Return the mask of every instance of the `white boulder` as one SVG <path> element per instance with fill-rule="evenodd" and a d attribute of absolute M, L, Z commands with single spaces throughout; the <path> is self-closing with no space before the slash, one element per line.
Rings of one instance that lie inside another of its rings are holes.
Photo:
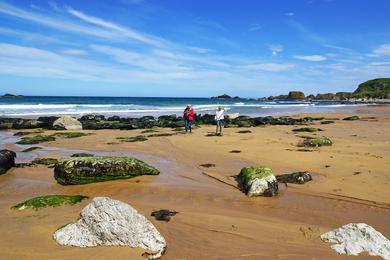
<path fill-rule="evenodd" d="M 385 259 L 390 259 L 390 241 L 379 232 L 372 227 L 366 224 L 362 223 L 350 223 L 332 231 L 325 233 L 321 235 L 321 239 L 325 242 L 332 243 L 332 249 L 341 254 L 355 255 L 355 256 L 362 252 L 366 252 L 370 255 L 375 256 L 379 256 Z"/>
<path fill-rule="evenodd" d="M 227 114 L 227 117 L 231 120 L 238 118 L 240 115 L 239 113 L 229 113 L 231 114 Z"/>
<path fill-rule="evenodd" d="M 57 129 L 66 130 L 80 130 L 82 129 L 82 125 L 81 122 L 74 118 L 70 116 L 62 116 L 56 120 L 53 124 L 53 128 Z"/>
<path fill-rule="evenodd" d="M 149 255 L 149 259 L 158 258 L 164 253 L 166 246 L 165 240 L 153 224 L 142 215 L 138 213 L 136 209 L 125 203 L 105 197 L 95 197 L 90 204 L 89 204 L 81 211 L 80 218 L 76 223 L 69 224 L 55 232 L 53 236 L 56 241 L 62 245 L 83 247 L 106 246 L 120 246 L 139 247 L 156 253 Z"/>

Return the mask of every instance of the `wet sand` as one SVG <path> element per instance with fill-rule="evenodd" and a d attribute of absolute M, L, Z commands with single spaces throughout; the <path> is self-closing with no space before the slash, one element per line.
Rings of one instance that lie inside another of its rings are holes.
<path fill-rule="evenodd" d="M 236 132 L 245 128 L 226 128 L 223 137 L 207 137 L 208 133 L 214 131 L 213 126 L 204 126 L 194 130 L 194 134 L 182 134 L 166 137 L 154 137 L 145 142 L 131 143 L 120 142 L 116 137 L 127 137 L 139 135 L 142 130 L 123 131 L 117 130 L 86 131 L 95 135 L 71 139 L 58 138 L 53 142 L 43 143 L 44 149 L 18 157 L 22 161 L 28 161 L 36 157 L 66 157 L 75 152 L 86 151 L 93 153 L 135 156 L 159 168 L 162 173 L 158 176 L 144 176 L 130 179 L 76 186 L 60 186 L 53 179 L 53 170 L 45 166 L 14 168 L 0 178 L 0 211 L 1 217 L 0 259 L 67 259 L 77 257 L 77 259 L 141 259 L 142 250 L 119 247 L 75 248 L 59 246 L 52 238 L 53 232 L 59 227 L 77 219 L 80 211 L 90 200 L 71 206 L 20 211 L 11 210 L 10 206 L 38 195 L 59 194 L 97 196 L 108 196 L 130 204 L 152 221 L 167 240 L 168 247 L 163 259 L 350 259 L 363 259 L 368 256 L 351 257 L 336 254 L 329 246 L 318 238 L 320 234 L 350 222 L 363 222 L 372 226 L 389 238 L 390 234 L 390 106 L 364 108 L 360 121 L 337 121 L 333 124 L 321 125 L 317 121 L 313 124 L 325 131 L 314 133 L 295 133 L 290 130 L 300 126 L 271 126 L 248 128 L 252 133 L 241 134 Z M 272 168 L 277 175 L 297 171 L 310 171 L 315 179 L 303 185 L 281 184 L 279 196 L 270 198 L 249 198 L 239 191 L 234 178 L 243 166 L 266 165 Z M 298 151 L 297 144 L 302 140 L 301 136 L 316 135 L 326 135 L 334 141 L 334 146 L 311 149 L 307 152 Z M 159 222 L 150 217 L 151 211 L 164 208 L 179 211 L 169 222 Z M 19 151 L 30 146 L 19 146 L 12 144 L 15 140 L 10 134 L 6 134 L 8 140 L 7 149 Z M 344 118 L 347 114 L 329 114 L 315 115 L 329 118 Z M 207 168 L 198 165 L 211 162 L 217 167 Z M 168 129 L 156 129 L 162 133 L 175 133 Z M 241 150 L 241 153 L 230 153 L 231 150 Z"/>

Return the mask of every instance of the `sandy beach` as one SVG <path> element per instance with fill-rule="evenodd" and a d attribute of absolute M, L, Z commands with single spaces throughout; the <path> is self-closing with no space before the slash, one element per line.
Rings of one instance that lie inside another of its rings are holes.
<path fill-rule="evenodd" d="M 313 133 L 298 133 L 291 131 L 300 126 L 271 126 L 244 128 L 225 128 L 223 137 L 206 135 L 215 130 L 213 126 L 204 126 L 194 129 L 194 133 L 152 138 L 144 142 L 121 142 L 116 138 L 138 136 L 142 130 L 121 131 L 117 130 L 83 131 L 94 135 L 70 139 L 59 138 L 55 141 L 42 143 L 43 149 L 18 159 L 32 160 L 35 156 L 57 158 L 66 157 L 75 152 L 133 156 L 158 168 L 162 173 L 157 176 L 143 176 L 130 179 L 74 186 L 60 186 L 53 177 L 53 169 L 45 166 L 14 168 L 0 177 L 0 212 L 1 218 L 0 259 L 67 259 L 76 257 L 80 259 L 143 259 L 142 250 L 120 247 L 77 248 L 60 246 L 52 238 L 53 232 L 61 226 L 76 220 L 80 211 L 90 200 L 71 206 L 19 211 L 9 209 L 13 205 L 35 196 L 54 194 L 97 196 L 107 196 L 130 204 L 149 219 L 167 240 L 167 250 L 162 259 L 363 259 L 368 255 L 356 257 L 339 255 L 320 239 L 319 235 L 348 223 L 366 223 L 390 238 L 390 106 L 363 107 L 358 121 L 335 120 L 333 124 L 320 124 L 317 120 L 312 124 L 324 131 Z M 276 175 L 300 171 L 309 171 L 314 180 L 303 185 L 291 184 L 279 184 L 280 194 L 275 197 L 248 197 L 238 189 L 235 179 L 241 168 L 249 165 L 263 165 L 271 167 Z M 303 150 L 298 145 L 303 136 L 328 136 L 335 143 L 331 146 Z M 180 212 L 169 222 L 156 221 L 150 214 L 153 210 L 170 209 Z M 7 149 L 18 151 L 25 147 L 14 144 L 15 138 L 9 133 L 1 133 L 10 140 L 6 145 Z M 342 118 L 351 114 L 328 113 L 309 115 L 318 117 L 323 116 L 330 119 Z M 172 133 L 172 129 L 157 128 L 158 133 Z M 207 163 L 216 164 L 210 168 L 199 166 Z M 237 133 L 242 130 L 250 130 L 250 133 Z M 301 114 L 294 117 L 304 117 L 308 114 Z M 238 149 L 241 153 L 230 153 Z"/>

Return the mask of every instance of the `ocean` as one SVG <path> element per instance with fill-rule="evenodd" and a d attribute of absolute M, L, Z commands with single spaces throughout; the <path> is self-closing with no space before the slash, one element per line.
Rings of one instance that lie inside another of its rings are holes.
<path fill-rule="evenodd" d="M 87 114 L 118 115 L 122 117 L 139 117 L 149 115 L 155 116 L 175 114 L 180 115 L 187 104 L 192 104 L 197 114 L 214 113 L 218 106 L 222 106 L 226 109 L 227 113 L 238 113 L 242 115 L 254 116 L 281 115 L 287 114 L 306 113 L 337 112 L 342 108 L 344 113 L 352 113 L 363 104 L 354 104 L 342 102 L 274 101 L 238 100 L 219 100 L 204 98 L 178 98 L 136 97 L 56 97 L 34 96 L 28 96 L 23 98 L 0 98 L 0 116 L 5 117 L 13 117 L 36 118 L 40 116 L 59 115 L 71 115 L 77 117 Z"/>

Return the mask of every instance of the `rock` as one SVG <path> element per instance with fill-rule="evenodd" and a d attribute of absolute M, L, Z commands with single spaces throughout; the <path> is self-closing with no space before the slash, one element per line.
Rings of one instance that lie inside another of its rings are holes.
<path fill-rule="evenodd" d="M 0 97 L 3 98 L 22 98 L 25 96 L 21 95 L 16 95 L 8 93 L 5 94 L 1 96 Z"/>
<path fill-rule="evenodd" d="M 348 121 L 353 121 L 361 119 L 360 118 L 360 117 L 356 115 L 352 116 L 348 117 L 342 119 Z"/>
<path fill-rule="evenodd" d="M 86 153 L 76 153 L 74 154 L 73 154 L 69 157 L 91 157 L 95 156 L 94 154 Z"/>
<path fill-rule="evenodd" d="M 210 98 L 213 99 L 231 99 L 233 98 L 229 95 L 225 94 L 217 96 Z"/>
<path fill-rule="evenodd" d="M 12 206 L 12 209 L 23 210 L 28 208 L 37 209 L 47 207 L 56 207 L 61 205 L 66 204 L 72 205 L 80 202 L 83 200 L 88 198 L 87 196 L 77 195 L 73 196 L 63 195 L 49 195 L 45 196 L 42 196 L 33 198 L 25 201 L 16 205 Z"/>
<path fill-rule="evenodd" d="M 330 146 L 334 143 L 327 137 L 324 136 L 320 137 L 304 137 L 305 139 L 302 144 L 304 146 L 315 147 L 326 146 Z"/>
<path fill-rule="evenodd" d="M 345 254 L 358 256 L 362 252 L 366 252 L 372 256 L 379 256 L 385 259 L 390 259 L 390 241 L 379 232 L 372 227 L 364 223 L 350 223 L 339 228 L 323 234 L 321 235 L 321 239 L 325 242 L 332 243 L 331 248 L 340 254 Z"/>
<path fill-rule="evenodd" d="M 273 174 L 271 169 L 266 167 L 244 167 L 238 176 L 238 182 L 241 189 L 249 196 L 275 196 L 278 192 L 278 184 L 277 180 Z"/>
<path fill-rule="evenodd" d="M 227 114 L 227 118 L 231 120 L 233 120 L 239 117 L 241 115 L 238 113 L 229 113 L 231 114 Z"/>
<path fill-rule="evenodd" d="M 37 144 L 43 142 L 55 141 L 55 137 L 52 135 L 36 135 L 36 136 L 29 137 L 31 136 L 22 137 L 20 141 L 16 142 L 18 144 Z"/>
<path fill-rule="evenodd" d="M 166 242 L 164 238 L 158 231 L 155 226 L 135 209 L 129 205 L 122 202 L 105 197 L 95 197 L 81 212 L 80 219 L 59 229 L 53 234 L 53 238 L 61 245 L 84 247 L 107 246 L 125 246 L 142 248 L 156 253 L 150 254 L 148 258 L 153 259 L 161 257 L 166 248 Z"/>
<path fill-rule="evenodd" d="M 294 100 L 300 100 L 305 99 L 305 96 L 303 92 L 299 91 L 290 91 L 287 97 L 287 99 Z"/>
<path fill-rule="evenodd" d="M 305 127 L 301 128 L 294 129 L 291 131 L 298 132 L 312 132 L 323 131 L 322 129 L 311 127 Z"/>
<path fill-rule="evenodd" d="M 139 136 L 127 137 L 117 137 L 116 139 L 120 140 L 122 142 L 140 142 L 147 141 L 148 139 L 148 138 L 142 135 L 137 135 Z"/>
<path fill-rule="evenodd" d="M 285 174 L 276 176 L 277 181 L 281 183 L 286 183 L 303 184 L 307 182 L 312 180 L 312 178 L 311 174 L 305 171 L 301 172 L 296 172 L 289 174 Z"/>
<path fill-rule="evenodd" d="M 33 151 L 42 149 L 42 147 L 38 147 L 34 146 L 29 148 L 28 148 L 21 151 L 22 152 L 24 153 Z"/>
<path fill-rule="evenodd" d="M 76 119 L 70 116 L 62 116 L 53 123 L 53 128 L 59 130 L 82 130 L 82 124 Z"/>
<path fill-rule="evenodd" d="M 360 84 L 357 89 L 353 92 L 353 97 L 356 98 L 388 98 L 388 97 L 390 93 L 390 78 L 378 78 L 376 79 L 370 80 Z"/>
<path fill-rule="evenodd" d="M 336 100 L 336 95 L 333 93 L 325 93 L 323 94 L 317 94 L 315 98 L 317 100 Z"/>
<path fill-rule="evenodd" d="M 73 185 L 121 179 L 127 179 L 142 175 L 158 175 L 159 171 L 155 168 L 137 159 L 128 157 L 97 156 L 91 157 L 78 157 L 66 159 L 60 159 L 55 166 L 54 172 L 54 176 L 58 183 L 64 185 Z"/>
<path fill-rule="evenodd" d="M 215 165 L 217 164 L 210 163 L 207 163 L 199 165 L 202 167 L 209 168 L 217 166 Z"/>
<path fill-rule="evenodd" d="M 174 216 L 179 212 L 175 211 L 174 211 L 163 209 L 162 210 L 154 211 L 151 214 L 151 216 L 155 217 L 156 220 L 169 222 L 171 216 Z"/>
<path fill-rule="evenodd" d="M 321 124 L 330 124 L 335 123 L 335 121 L 329 120 L 324 120 L 326 121 L 322 121 Z"/>
<path fill-rule="evenodd" d="M 16 153 L 12 151 L 8 150 L 0 150 L 0 175 L 6 173 L 10 168 L 15 166 L 15 163 Z"/>

